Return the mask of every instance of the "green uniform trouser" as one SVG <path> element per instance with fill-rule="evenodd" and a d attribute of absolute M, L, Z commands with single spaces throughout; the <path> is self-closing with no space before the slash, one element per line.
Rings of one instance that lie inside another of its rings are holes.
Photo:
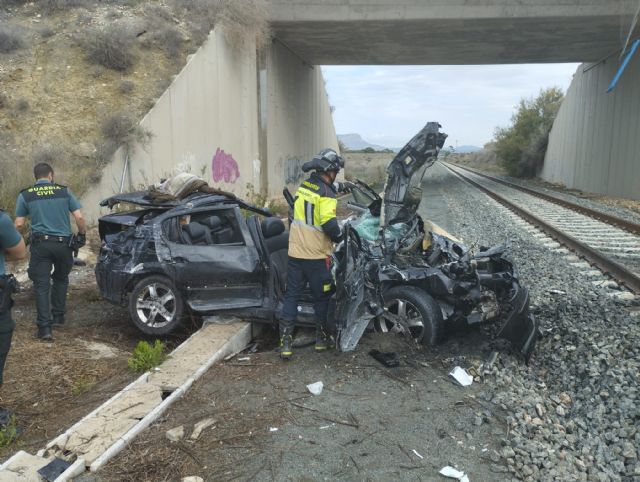
<path fill-rule="evenodd" d="M 9 298 L 8 308 L 0 311 L 0 386 L 3 382 L 3 373 L 6 360 L 8 354 L 11 346 L 12 335 L 15 327 L 15 323 L 11 317 L 11 307 L 12 302 Z M 4 295 L 3 290 L 0 290 L 0 299 L 2 299 Z M 7 294 L 6 296 L 11 296 Z"/>
<path fill-rule="evenodd" d="M 36 241 L 31 246 L 31 253 L 28 271 L 29 278 L 33 281 L 34 291 L 36 300 L 37 314 L 36 325 L 41 326 L 47 326 L 51 324 L 51 317 L 62 317 L 65 312 L 66 296 L 68 285 L 68 277 L 73 265 L 73 251 L 67 244 L 50 240 Z M 52 266 L 54 270 L 51 275 Z"/>

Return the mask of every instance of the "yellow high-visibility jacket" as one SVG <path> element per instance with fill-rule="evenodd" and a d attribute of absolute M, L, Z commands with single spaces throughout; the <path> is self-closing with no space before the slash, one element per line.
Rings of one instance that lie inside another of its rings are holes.
<path fill-rule="evenodd" d="M 337 200 L 335 188 L 331 185 L 326 183 L 317 173 L 313 173 L 308 180 L 304 181 L 297 191 L 294 206 L 293 220 L 290 229 L 288 254 L 292 257 L 303 259 L 322 259 L 331 255 L 333 248 L 332 243 L 340 240 L 341 233 L 336 217 Z"/>

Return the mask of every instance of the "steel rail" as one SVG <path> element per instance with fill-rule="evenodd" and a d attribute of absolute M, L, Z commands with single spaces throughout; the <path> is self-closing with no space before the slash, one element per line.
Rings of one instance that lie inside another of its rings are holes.
<path fill-rule="evenodd" d="M 640 277 L 609 258 L 573 237 L 556 228 L 541 218 L 524 209 L 482 185 L 458 172 L 452 168 L 445 164 L 445 167 L 460 178 L 488 195 L 495 200 L 543 231 L 557 241 L 578 254 L 578 255 L 597 267 L 606 274 L 611 276 L 636 294 L 640 294 Z"/>
<path fill-rule="evenodd" d="M 640 224 L 635 223 L 627 220 L 576 204 L 554 196 L 532 189 L 483 173 L 477 171 L 468 167 L 462 166 L 456 164 L 455 167 L 468 171 L 485 178 L 512 188 L 522 191 L 526 193 L 575 211 L 598 220 L 615 226 L 630 232 L 636 235 L 640 235 Z"/>

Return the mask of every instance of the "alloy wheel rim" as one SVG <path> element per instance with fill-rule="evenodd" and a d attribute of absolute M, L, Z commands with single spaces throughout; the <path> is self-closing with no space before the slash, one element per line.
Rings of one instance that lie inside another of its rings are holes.
<path fill-rule="evenodd" d="M 409 301 L 404 299 L 397 298 L 386 301 L 385 306 L 391 313 L 404 319 L 410 330 L 412 338 L 417 341 L 421 341 L 424 336 L 424 322 L 420 313 L 416 306 Z M 395 323 L 382 317 L 378 317 L 375 321 L 375 330 L 383 333 L 400 333 Z"/>
<path fill-rule="evenodd" d="M 140 320 L 148 326 L 155 328 L 161 328 L 172 322 L 175 317 L 177 309 L 176 302 L 176 298 L 173 290 L 164 284 L 156 282 L 148 285 L 141 291 L 136 300 L 136 311 Z"/>

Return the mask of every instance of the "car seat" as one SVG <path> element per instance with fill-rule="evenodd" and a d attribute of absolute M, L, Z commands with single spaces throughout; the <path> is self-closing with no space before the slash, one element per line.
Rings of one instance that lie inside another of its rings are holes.
<path fill-rule="evenodd" d="M 225 221 L 220 216 L 214 215 L 202 220 L 202 224 L 209 228 L 210 235 L 212 239 L 213 244 L 226 244 L 234 242 L 234 232 L 231 226 L 225 226 Z"/>
<path fill-rule="evenodd" d="M 285 229 L 284 223 L 280 218 L 274 217 L 269 217 L 261 221 L 261 230 L 265 240 L 265 244 L 272 260 L 285 281 L 286 281 L 286 271 L 288 260 L 288 244 L 289 234 Z"/>
<path fill-rule="evenodd" d="M 183 232 L 183 237 L 185 240 L 186 244 L 195 245 L 201 245 L 212 244 L 212 239 L 210 231 L 203 225 L 197 222 L 192 222 L 182 226 Z"/>

